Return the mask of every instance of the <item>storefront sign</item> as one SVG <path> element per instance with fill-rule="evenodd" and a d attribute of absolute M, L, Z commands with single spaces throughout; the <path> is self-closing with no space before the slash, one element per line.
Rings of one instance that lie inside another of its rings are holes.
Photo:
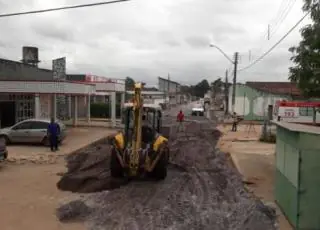
<path fill-rule="evenodd" d="M 281 107 L 280 105 L 279 110 L 278 116 L 285 118 L 294 118 L 299 116 L 299 108 L 297 107 Z"/>
<path fill-rule="evenodd" d="M 120 79 L 112 79 L 100 76 L 92 75 L 86 75 L 85 80 L 87 82 L 93 82 L 108 83 L 125 84 L 125 81 Z"/>
<path fill-rule="evenodd" d="M 66 58 L 64 57 L 62 58 L 56 59 L 52 61 L 53 77 L 54 80 L 66 80 Z"/>

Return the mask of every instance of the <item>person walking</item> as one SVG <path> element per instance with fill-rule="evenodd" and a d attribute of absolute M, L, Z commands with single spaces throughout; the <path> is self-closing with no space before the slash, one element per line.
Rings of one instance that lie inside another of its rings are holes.
<path fill-rule="evenodd" d="M 235 132 L 237 131 L 237 127 L 238 119 L 236 112 L 234 112 L 232 116 L 233 122 L 232 127 L 232 131 Z"/>
<path fill-rule="evenodd" d="M 51 121 L 49 125 L 48 126 L 47 131 L 47 135 L 49 139 L 50 144 L 50 148 L 52 152 L 57 151 L 58 149 L 58 137 L 60 133 L 60 129 L 59 125 L 55 122 L 54 118 L 51 118 Z"/>
<path fill-rule="evenodd" d="M 181 109 L 177 115 L 177 119 L 178 125 L 177 129 L 178 133 L 179 131 L 183 131 L 184 129 L 183 125 L 184 119 L 184 115 L 182 111 Z"/>

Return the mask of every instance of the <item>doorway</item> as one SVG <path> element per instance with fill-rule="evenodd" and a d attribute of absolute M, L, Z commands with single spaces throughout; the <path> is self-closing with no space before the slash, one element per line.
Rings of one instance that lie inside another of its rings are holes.
<path fill-rule="evenodd" d="M 11 126 L 15 124 L 16 110 L 15 106 L 15 102 L 11 101 L 6 101 L 8 102 L 0 102 L 0 128 L 10 127 Z"/>

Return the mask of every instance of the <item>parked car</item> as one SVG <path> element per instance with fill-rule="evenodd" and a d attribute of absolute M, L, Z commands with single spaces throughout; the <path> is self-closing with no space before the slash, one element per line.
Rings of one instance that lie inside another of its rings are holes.
<path fill-rule="evenodd" d="M 20 122 L 11 127 L 0 129 L 0 137 L 4 138 L 6 144 L 13 143 L 37 143 L 45 145 L 49 145 L 49 140 L 47 136 L 47 130 L 50 120 L 48 119 L 29 119 Z M 60 134 L 58 137 L 59 144 L 65 139 L 66 135 L 66 127 L 61 121 L 57 121 L 60 128 Z"/>
<path fill-rule="evenodd" d="M 7 159 L 8 155 L 8 153 L 5 140 L 4 138 L 0 138 L 0 162 Z"/>

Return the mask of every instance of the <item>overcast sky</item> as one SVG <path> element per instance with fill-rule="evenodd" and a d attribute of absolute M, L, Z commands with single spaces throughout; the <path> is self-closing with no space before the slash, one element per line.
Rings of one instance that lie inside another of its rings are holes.
<path fill-rule="evenodd" d="M 22 56 L 22 46 L 27 45 L 38 47 L 42 67 L 51 68 L 52 59 L 67 56 L 67 72 L 72 73 L 88 73 L 115 78 L 123 78 L 129 76 L 137 80 L 143 80 L 150 84 L 157 84 L 157 76 L 166 77 L 169 72 L 171 79 L 186 84 L 193 84 L 205 78 L 210 82 L 215 80 L 217 76 L 224 76 L 225 69 L 230 68 L 230 63 L 215 48 L 209 48 L 209 44 L 213 43 L 221 48 L 231 57 L 235 51 L 240 52 L 240 68 L 249 64 L 249 49 L 254 60 L 286 33 L 304 14 L 301 10 L 302 0 L 297 0 L 287 17 L 282 23 L 280 19 L 287 5 L 295 0 L 133 0 L 127 2 L 110 5 L 48 13 L 4 18 L 0 18 L 0 57 L 15 60 L 20 60 Z M 241 82 L 250 81 L 282 81 L 287 79 L 290 55 L 288 48 L 299 43 L 300 39 L 299 29 L 309 21 L 307 19 L 280 45 L 269 55 L 253 67 L 245 71 L 239 73 L 238 78 Z M 6 13 L 40 9 L 67 5 L 97 2 L 99 0 L 0 0 L 0 13 Z M 271 24 L 272 37 L 268 42 L 266 36 L 268 24 Z"/>

